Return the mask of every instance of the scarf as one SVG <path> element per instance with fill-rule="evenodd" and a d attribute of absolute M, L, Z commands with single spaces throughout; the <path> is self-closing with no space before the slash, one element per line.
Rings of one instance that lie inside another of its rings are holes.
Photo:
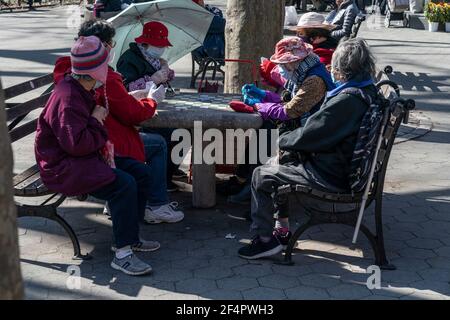
<path fill-rule="evenodd" d="M 160 70 L 161 68 L 161 63 L 159 59 L 158 58 L 154 58 L 148 54 L 146 50 L 142 45 L 143 44 L 138 43 L 137 45 L 146 61 L 156 70 Z"/>
<path fill-rule="evenodd" d="M 374 84 L 374 82 L 372 78 L 360 81 L 355 80 L 351 80 L 340 85 L 334 89 L 328 92 L 327 93 L 327 98 L 333 97 L 337 95 L 343 90 L 349 88 L 361 88 Z"/>
<path fill-rule="evenodd" d="M 290 79 L 286 82 L 285 87 L 291 94 L 293 96 L 295 95 L 305 79 L 308 75 L 308 71 L 320 63 L 320 58 L 315 54 L 312 53 L 305 58 L 305 59 L 301 61 L 297 69 L 293 73 Z"/>

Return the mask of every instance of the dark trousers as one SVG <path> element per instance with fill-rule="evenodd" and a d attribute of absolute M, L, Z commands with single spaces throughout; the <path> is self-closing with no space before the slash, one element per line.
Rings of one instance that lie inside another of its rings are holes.
<path fill-rule="evenodd" d="M 264 165 L 257 168 L 253 172 L 251 189 L 252 193 L 251 204 L 251 213 L 252 221 L 251 230 L 261 236 L 271 236 L 273 231 L 274 223 L 274 214 L 276 213 L 279 218 L 287 218 L 289 213 L 288 201 L 279 207 L 275 207 L 273 196 L 274 191 L 279 187 L 283 185 L 293 185 L 297 184 L 305 186 L 310 186 L 320 190 L 327 190 L 331 192 L 338 192 L 342 191 L 332 186 L 316 173 L 308 163 L 304 165 L 300 163 L 295 165 L 291 164 L 285 165 Z M 307 199 L 299 198 L 303 205 L 312 206 L 323 211 L 330 211 L 332 204 Z"/>
<path fill-rule="evenodd" d="M 130 158 L 115 157 L 116 169 L 115 168 L 116 178 L 114 182 L 91 193 L 92 197 L 107 201 L 110 210 L 113 227 L 113 240 L 117 248 L 121 248 L 139 242 L 139 222 L 143 219 L 148 195 L 151 191 L 151 178 L 150 173 L 146 165 L 140 162 Z"/>

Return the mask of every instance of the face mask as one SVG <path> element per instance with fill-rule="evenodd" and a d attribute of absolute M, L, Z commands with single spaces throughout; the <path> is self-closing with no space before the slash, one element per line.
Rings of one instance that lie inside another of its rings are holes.
<path fill-rule="evenodd" d="M 331 72 L 331 78 L 333 82 L 336 86 L 339 86 L 343 84 L 344 83 L 340 80 L 337 80 L 335 77 L 333 72 Z"/>
<path fill-rule="evenodd" d="M 165 47 L 158 47 L 150 46 L 150 44 L 146 50 L 147 54 L 154 58 L 161 58 L 161 57 L 164 53 L 166 49 Z"/>
<path fill-rule="evenodd" d="M 281 76 L 286 79 L 290 79 L 292 74 L 292 72 L 288 71 L 284 66 L 280 65 L 279 66 L 279 71 Z"/>
<path fill-rule="evenodd" d="M 104 85 L 103 84 L 101 81 L 96 80 L 96 82 L 93 88 L 95 90 Z"/>

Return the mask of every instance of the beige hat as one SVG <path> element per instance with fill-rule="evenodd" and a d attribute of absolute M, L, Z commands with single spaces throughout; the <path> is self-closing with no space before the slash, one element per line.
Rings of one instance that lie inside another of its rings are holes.
<path fill-rule="evenodd" d="M 320 14 L 315 12 L 309 12 L 304 14 L 303 14 L 299 20 L 297 26 L 289 28 L 294 31 L 296 31 L 306 28 L 319 28 L 323 29 L 332 30 L 337 26 L 332 24 L 327 24 L 324 17 Z"/>

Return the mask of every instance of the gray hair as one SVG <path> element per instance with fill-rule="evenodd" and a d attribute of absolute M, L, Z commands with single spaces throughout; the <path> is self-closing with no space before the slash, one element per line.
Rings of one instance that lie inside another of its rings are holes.
<path fill-rule="evenodd" d="M 331 64 L 333 69 L 347 81 L 359 75 L 366 76 L 370 76 L 374 77 L 376 73 L 375 63 L 375 59 L 369 48 L 368 44 L 361 38 L 348 39 L 350 40 L 340 42 L 333 55 Z"/>

